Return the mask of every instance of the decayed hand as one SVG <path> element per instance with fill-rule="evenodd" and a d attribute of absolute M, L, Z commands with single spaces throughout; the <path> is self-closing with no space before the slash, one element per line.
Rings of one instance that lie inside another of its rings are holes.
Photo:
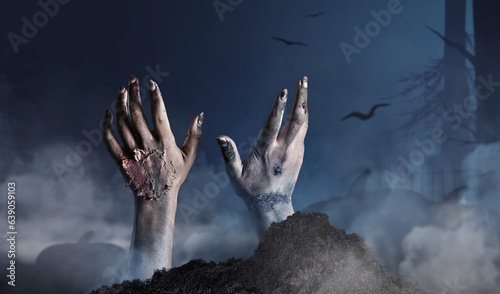
<path fill-rule="evenodd" d="M 153 130 L 149 129 L 142 107 L 138 79 L 132 76 L 129 82 L 129 91 L 121 86 L 117 100 L 116 111 L 118 130 L 124 146 L 120 146 L 112 130 L 113 114 L 107 109 L 103 127 L 103 136 L 108 150 L 121 171 L 124 178 L 135 194 L 135 215 L 128 270 L 128 279 L 138 278 L 143 279 L 150 278 L 155 269 L 171 268 L 174 225 L 179 187 L 184 181 L 195 159 L 202 133 L 203 113 L 195 117 L 190 124 L 187 136 L 182 146 L 178 148 L 171 130 L 164 103 L 158 85 L 150 80 L 148 85 L 151 102 L 153 125 Z M 149 201 L 153 199 L 158 201 Z"/>
<path fill-rule="evenodd" d="M 165 195 L 176 195 L 181 185 L 184 181 L 194 161 L 201 137 L 203 118 L 203 113 L 195 117 L 190 124 L 187 136 L 182 147 L 178 148 L 171 130 L 164 103 L 158 85 L 150 79 L 149 84 L 149 91 L 150 95 L 153 121 L 153 130 L 149 129 L 142 107 L 138 79 L 132 76 L 129 82 L 129 91 L 121 87 L 117 98 L 116 111 L 118 130 L 124 146 L 120 146 L 113 133 L 112 126 L 113 115 L 109 109 L 106 113 L 103 129 L 105 141 L 108 150 L 119 167 L 127 183 L 137 196 L 149 199 L 159 199 Z M 130 116 L 126 110 L 130 108 Z"/>
<path fill-rule="evenodd" d="M 304 141 L 308 126 L 308 110 L 307 106 L 308 90 L 308 82 L 307 77 L 303 77 L 297 84 L 296 95 L 292 112 L 279 134 L 288 94 L 286 88 L 277 95 L 266 122 L 261 130 L 248 155 L 242 161 L 234 141 L 225 135 L 217 137 L 226 165 L 226 170 L 235 191 L 245 202 L 256 223 L 259 234 L 262 238 L 263 233 L 269 224 L 274 221 L 280 221 L 293 212 L 293 208 L 291 204 L 291 198 L 299 173 L 302 164 L 304 152 Z"/>

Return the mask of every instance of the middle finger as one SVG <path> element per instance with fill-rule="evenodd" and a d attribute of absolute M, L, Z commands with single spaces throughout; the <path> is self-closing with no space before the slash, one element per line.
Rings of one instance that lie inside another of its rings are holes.
<path fill-rule="evenodd" d="M 144 114 L 141 101 L 139 83 L 137 78 L 131 75 L 129 82 L 129 104 L 131 124 L 135 131 L 137 139 L 140 139 L 143 148 L 149 145 L 154 139 L 151 131 L 148 126 L 147 121 Z"/>

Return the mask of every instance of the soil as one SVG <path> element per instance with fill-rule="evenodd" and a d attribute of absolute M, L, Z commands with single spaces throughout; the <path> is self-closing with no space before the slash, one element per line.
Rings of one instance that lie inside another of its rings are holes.
<path fill-rule="evenodd" d="M 212 261 L 193 260 L 182 266 L 168 270 L 156 271 L 152 278 L 145 281 L 136 280 L 99 288 L 91 294 L 133 293 L 300 293 L 433 293 L 422 288 L 416 279 L 407 280 L 396 277 L 377 261 L 372 250 L 367 246 L 362 238 L 355 234 L 346 234 L 345 230 L 336 228 L 329 223 L 327 215 L 322 213 L 302 213 L 298 212 L 279 223 L 273 223 L 267 231 L 264 239 L 249 259 L 230 259 L 224 262 L 216 263 Z"/>

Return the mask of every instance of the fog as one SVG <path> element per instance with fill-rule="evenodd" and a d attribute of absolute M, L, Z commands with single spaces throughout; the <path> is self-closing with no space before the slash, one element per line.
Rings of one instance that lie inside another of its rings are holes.
<path fill-rule="evenodd" d="M 499 288 L 499 221 L 500 205 L 497 161 L 500 151 L 499 143 L 466 145 L 466 156 L 456 155 L 464 173 L 456 183 L 437 184 L 431 181 L 439 178 L 433 164 L 442 156 L 440 145 L 395 186 L 387 178 L 388 171 L 400 176 L 401 157 L 410 160 L 411 151 L 420 150 L 414 141 L 432 139 L 431 131 L 444 125 L 415 125 L 417 133 L 398 130 L 407 120 L 403 114 L 416 107 L 410 101 L 392 97 L 406 87 L 400 78 L 424 70 L 430 58 L 442 58 L 444 43 L 424 26 L 444 32 L 444 1 L 400 1 L 399 10 L 362 51 L 347 58 L 339 46 L 342 42 L 354 44 L 356 29 L 373 20 L 372 11 L 387 10 L 389 1 L 252 1 L 243 0 L 221 16 L 210 2 L 145 2 L 123 1 L 116 5 L 94 1 L 61 5 L 59 12 L 15 53 L 8 38 L 3 38 L 0 59 L 0 187 L 6 191 L 8 182 L 16 182 L 17 275 L 16 288 L 9 286 L 5 276 L 0 287 L 2 293 L 22 293 L 54 282 L 48 278 L 62 262 L 70 264 L 74 251 L 54 257 L 53 264 L 37 268 L 37 258 L 44 249 L 59 244 L 76 244 L 87 232 L 92 231 L 87 245 L 106 243 L 122 248 L 124 254 L 100 259 L 110 267 L 98 278 L 84 276 L 82 264 L 80 285 L 75 286 L 68 275 L 55 277 L 60 289 L 72 289 L 84 293 L 99 283 L 108 284 L 122 280 L 123 272 L 112 267 L 126 263 L 133 223 L 133 195 L 105 149 L 99 134 L 104 111 L 112 107 L 119 85 L 126 84 L 129 74 L 138 75 L 140 83 L 154 69 L 163 94 L 172 129 L 178 143 L 183 141 L 190 120 L 201 111 L 205 112 L 203 136 L 196 161 L 180 191 L 174 233 L 173 266 L 179 266 L 194 258 L 219 261 L 251 256 L 259 241 L 245 206 L 228 184 L 223 161 L 215 137 L 222 134 L 232 137 L 244 155 L 264 122 L 276 93 L 284 88 L 293 89 L 301 76 L 308 75 L 310 118 L 304 161 L 292 199 L 295 211 L 320 211 L 328 213 L 332 224 L 358 234 L 373 248 L 378 259 L 395 274 L 403 277 L 414 276 L 425 286 L 446 293 L 480 293 Z M 13 2 L 0 14 L 2 34 L 22 33 L 22 16 L 30 18 L 41 9 L 36 2 Z M 391 103 L 389 107 L 379 108 L 371 120 L 363 121 L 353 118 L 341 122 L 342 117 L 353 111 L 367 112 L 376 103 Z M 7 264 L 7 224 L 4 220 L 1 242 L 1 264 Z M 275 40 L 271 36 L 303 42 L 309 46 L 288 46 Z M 0 219 L 7 220 L 7 207 L 1 204 Z M 143 105 L 150 123 L 149 100 L 144 98 Z M 81 262 L 93 264 L 95 256 L 85 256 Z M 322 11 L 327 13 L 314 18 L 304 16 Z M 200 192 L 209 200 L 199 202 Z M 289 102 L 284 116 L 292 110 Z M 35 276 L 39 284 L 31 283 Z"/>

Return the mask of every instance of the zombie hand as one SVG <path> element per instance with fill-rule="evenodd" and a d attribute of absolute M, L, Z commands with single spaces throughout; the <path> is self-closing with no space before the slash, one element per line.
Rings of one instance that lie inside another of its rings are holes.
<path fill-rule="evenodd" d="M 253 144 L 250 153 L 241 161 L 236 145 L 233 140 L 226 136 L 217 137 L 226 165 L 226 170 L 236 194 L 240 196 L 245 203 L 256 226 L 258 235 L 261 239 L 271 223 L 283 220 L 294 212 L 291 200 L 292 193 L 294 189 L 303 160 L 304 150 L 304 141 L 308 126 L 308 111 L 307 107 L 308 85 L 307 77 L 303 77 L 298 83 L 293 109 L 281 132 L 279 132 L 288 94 L 286 88 L 277 95 L 267 120 Z"/>
<path fill-rule="evenodd" d="M 170 268 L 171 262 L 173 229 L 179 188 L 184 181 L 195 159 L 202 133 L 203 113 L 195 117 L 190 124 L 187 136 L 181 148 L 177 147 L 169 122 L 160 90 L 157 84 L 150 79 L 149 84 L 153 123 L 153 131 L 149 128 L 142 108 L 139 85 L 137 78 L 130 76 L 128 92 L 124 87 L 120 88 L 117 100 L 116 111 L 118 131 L 123 143 L 122 148 L 114 135 L 112 126 L 113 114 L 107 109 L 103 126 L 103 137 L 109 152 L 118 166 L 128 186 L 130 186 L 135 196 L 135 219 L 129 266 L 129 278 L 148 278 L 153 274 L 154 270 L 163 267 Z"/>
<path fill-rule="evenodd" d="M 182 147 L 178 148 L 171 130 L 160 90 L 155 82 L 149 80 L 149 90 L 151 99 L 153 123 L 153 131 L 149 129 L 142 107 L 139 86 L 137 78 L 131 76 L 128 93 L 124 87 L 120 88 L 117 100 L 116 110 L 118 130 L 124 146 L 120 146 L 112 131 L 112 113 L 108 110 L 106 114 L 103 129 L 107 148 L 120 169 L 127 183 L 132 189 L 135 195 L 143 198 L 160 200 L 162 196 L 176 194 L 187 175 L 194 161 L 201 136 L 201 127 L 203 120 L 203 113 L 195 117 L 190 124 L 187 137 Z M 127 109 L 127 103 L 130 110 L 130 121 Z"/>

